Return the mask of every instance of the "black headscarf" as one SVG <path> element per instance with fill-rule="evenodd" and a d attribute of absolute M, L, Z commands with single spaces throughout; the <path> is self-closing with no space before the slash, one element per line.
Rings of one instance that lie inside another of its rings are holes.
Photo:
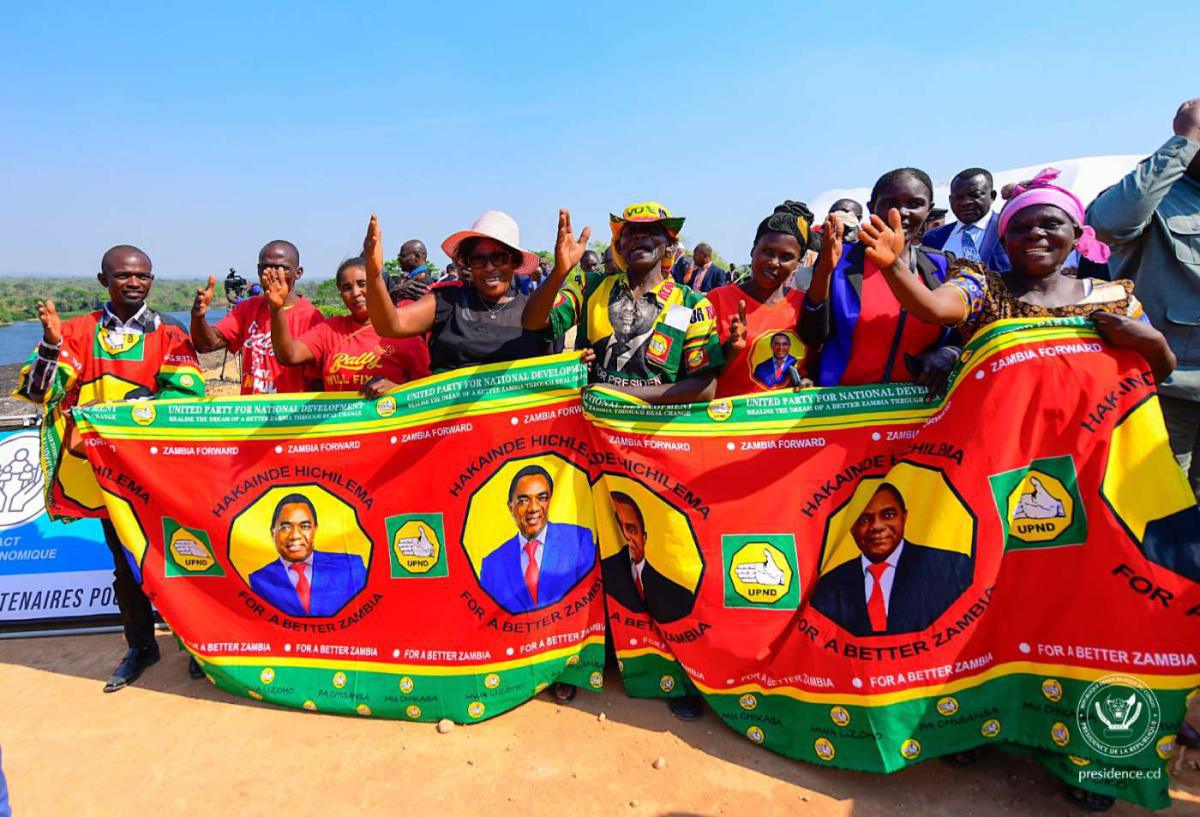
<path fill-rule="evenodd" d="M 773 213 L 760 222 L 755 237 L 755 244 L 767 232 L 777 232 L 791 235 L 795 237 L 802 250 L 809 249 L 819 249 L 819 239 L 812 229 L 814 215 L 807 205 L 798 201 L 788 200 L 774 208 Z"/>

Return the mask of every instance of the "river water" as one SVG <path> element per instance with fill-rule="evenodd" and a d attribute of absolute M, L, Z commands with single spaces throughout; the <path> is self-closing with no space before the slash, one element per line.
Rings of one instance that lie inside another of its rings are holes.
<path fill-rule="evenodd" d="M 0 327 L 0 366 L 23 362 L 31 353 L 41 337 L 42 331 L 41 323 L 35 321 L 20 321 L 8 326 Z M 190 313 L 186 311 L 164 313 L 172 317 L 186 328 L 190 322 Z M 208 315 L 210 322 L 215 322 L 225 315 L 226 309 L 210 309 Z"/>

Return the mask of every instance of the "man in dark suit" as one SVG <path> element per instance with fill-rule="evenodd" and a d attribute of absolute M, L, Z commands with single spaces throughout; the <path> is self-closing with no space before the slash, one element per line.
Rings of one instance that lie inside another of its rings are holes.
<path fill-rule="evenodd" d="M 549 522 L 548 513 L 553 493 L 553 480 L 542 466 L 530 465 L 519 470 L 510 483 L 507 505 L 518 530 L 516 535 L 496 548 L 483 559 L 480 572 L 480 585 L 500 606 L 510 613 L 523 613 L 556 603 L 594 567 L 595 547 L 592 531 L 578 525 Z"/>
<path fill-rule="evenodd" d="M 250 574 L 250 587 L 259 596 L 282 612 L 295 617 L 322 617 L 336 614 L 366 584 L 367 572 L 361 557 L 354 554 L 319 551 L 314 550 L 317 528 L 317 514 L 311 500 L 298 493 L 284 496 L 276 506 L 271 524 L 271 531 L 279 558 Z"/>
<path fill-rule="evenodd" d="M 601 568 L 607 594 L 635 613 L 647 611 L 659 623 L 671 623 L 690 613 L 695 601 L 695 594 L 661 574 L 646 560 L 645 549 L 647 534 L 643 515 L 635 501 L 625 493 L 615 492 L 611 494 L 615 519 L 626 545 L 616 553 L 602 560 Z"/>
<path fill-rule="evenodd" d="M 882 483 L 851 527 L 851 535 L 862 554 L 821 576 L 812 590 L 810 602 L 815 609 L 855 636 L 908 633 L 926 629 L 970 586 L 973 574 L 972 560 L 963 554 L 917 545 L 904 539 L 907 512 L 903 497 L 892 484 Z"/>
<path fill-rule="evenodd" d="M 679 282 L 688 286 L 696 292 L 706 293 L 714 289 L 729 283 L 729 273 L 713 261 L 713 252 L 711 246 L 706 243 L 700 243 L 695 248 L 692 255 L 693 266 L 690 271 L 682 271 L 677 278 Z"/>
<path fill-rule="evenodd" d="M 754 368 L 753 375 L 755 380 L 770 388 L 785 386 L 789 384 L 787 372 L 789 367 L 796 366 L 798 362 L 797 358 L 790 354 L 792 342 L 788 334 L 783 332 L 779 332 L 772 335 L 770 343 L 773 356 L 763 361 Z"/>
<path fill-rule="evenodd" d="M 1001 272 L 1009 270 L 1011 265 L 998 235 L 999 215 L 990 211 L 996 198 L 992 174 L 983 168 L 968 168 L 955 176 L 950 185 L 950 204 L 957 221 L 925 232 L 922 244 L 929 248 L 951 253 L 957 257 L 980 262 L 990 269 Z"/>

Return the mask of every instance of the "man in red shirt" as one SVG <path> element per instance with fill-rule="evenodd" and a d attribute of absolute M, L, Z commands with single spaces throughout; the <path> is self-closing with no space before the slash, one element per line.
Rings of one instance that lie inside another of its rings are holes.
<path fill-rule="evenodd" d="M 242 394 L 294 393 L 309 390 L 313 379 L 311 371 L 301 367 L 288 367 L 277 360 L 271 342 L 271 310 L 266 297 L 261 295 L 242 300 L 214 326 L 208 323 L 205 316 L 214 294 L 215 278 L 210 275 L 207 287 L 198 291 L 192 308 L 191 334 L 196 350 L 203 353 L 225 348 L 242 354 Z M 261 281 L 265 272 L 274 271 L 282 274 L 288 286 L 288 294 L 284 309 L 288 326 L 294 337 L 298 337 L 325 320 L 320 312 L 306 299 L 295 291 L 295 284 L 303 275 L 298 249 L 290 241 L 276 240 L 268 243 L 259 251 L 258 272 Z"/>

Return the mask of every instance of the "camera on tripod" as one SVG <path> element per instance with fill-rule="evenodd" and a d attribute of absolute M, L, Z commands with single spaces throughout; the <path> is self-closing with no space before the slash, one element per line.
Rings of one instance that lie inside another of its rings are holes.
<path fill-rule="evenodd" d="M 223 282 L 226 298 L 230 303 L 234 303 L 246 297 L 248 284 L 247 280 L 238 274 L 235 268 L 229 268 L 228 274 Z"/>

